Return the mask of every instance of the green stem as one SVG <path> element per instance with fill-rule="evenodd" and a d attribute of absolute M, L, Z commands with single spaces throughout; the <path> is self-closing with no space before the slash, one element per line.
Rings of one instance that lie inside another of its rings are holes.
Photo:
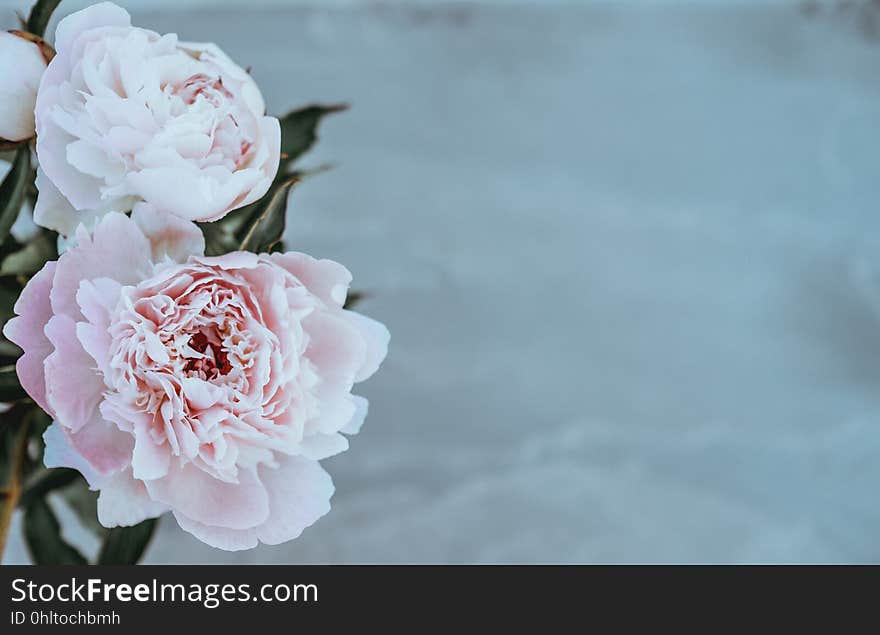
<path fill-rule="evenodd" d="M 28 431 L 32 417 L 26 417 L 22 423 L 14 444 L 11 469 L 9 480 L 4 489 L 0 490 L 0 562 L 5 551 L 7 539 L 13 515 L 22 492 L 22 473 L 24 468 L 27 450 Z"/>

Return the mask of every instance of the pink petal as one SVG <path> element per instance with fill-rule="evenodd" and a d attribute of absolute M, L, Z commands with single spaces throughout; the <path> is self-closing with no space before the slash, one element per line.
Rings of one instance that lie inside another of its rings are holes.
<path fill-rule="evenodd" d="M 215 548 L 231 551 L 238 551 L 250 549 L 259 545 L 256 529 L 249 529 L 239 530 L 205 525 L 189 518 L 179 511 L 174 511 L 174 516 L 181 528 L 203 542 Z"/>
<path fill-rule="evenodd" d="M 322 381 L 347 393 L 353 384 L 358 373 L 365 364 L 367 353 L 367 344 L 356 325 L 341 312 L 333 313 L 315 311 L 303 320 L 303 326 L 309 337 L 309 345 L 304 355 L 318 367 L 318 373 Z"/>
<path fill-rule="evenodd" d="M 171 453 L 167 444 L 160 445 L 155 442 L 150 435 L 148 425 L 143 421 L 138 421 L 134 424 L 135 438 L 135 444 L 131 463 L 134 477 L 138 479 L 147 480 L 162 478 L 168 473 L 171 459 Z"/>
<path fill-rule="evenodd" d="M 294 275 L 312 293 L 329 305 L 343 306 L 352 277 L 348 269 L 335 261 L 324 259 L 320 260 L 299 252 L 274 253 L 269 257 L 276 263 Z"/>
<path fill-rule="evenodd" d="M 221 256 L 209 257 L 196 257 L 195 261 L 211 266 L 219 267 L 225 270 L 244 269 L 248 269 L 255 268 L 260 263 L 259 256 L 251 252 L 238 251 L 225 254 Z"/>
<path fill-rule="evenodd" d="M 45 447 L 43 457 L 44 465 L 48 468 L 69 468 L 77 470 L 82 474 L 93 489 L 100 487 L 104 479 L 83 457 L 72 445 L 66 430 L 60 426 L 57 422 L 53 422 L 46 430 L 43 435 Z"/>
<path fill-rule="evenodd" d="M 330 510 L 330 500 L 335 490 L 329 476 L 317 462 L 300 457 L 285 457 L 278 468 L 261 467 L 260 474 L 268 490 L 271 510 L 269 518 L 257 528 L 235 530 L 208 525 L 194 520 L 179 511 L 174 512 L 175 517 L 182 528 L 200 540 L 216 548 L 234 551 L 255 547 L 259 541 L 271 545 L 278 544 L 297 538 L 300 534 Z"/>
<path fill-rule="evenodd" d="M 266 489 L 252 470 L 239 469 L 239 483 L 230 483 L 218 480 L 192 464 L 188 463 L 184 465 L 174 464 L 167 475 L 163 478 L 146 482 L 147 489 L 153 499 L 163 502 L 173 509 L 181 511 L 197 522 L 212 526 L 218 526 L 234 529 L 249 529 L 262 524 L 269 515 L 269 500 Z"/>
<path fill-rule="evenodd" d="M 91 228 L 96 224 L 99 214 L 91 211 L 77 211 L 45 174 L 41 165 L 37 170 L 35 184 L 39 192 L 34 209 L 33 216 L 35 223 L 40 226 L 57 231 L 64 236 L 72 236 L 80 222 Z"/>
<path fill-rule="evenodd" d="M 55 350 L 43 330 L 52 315 L 49 297 L 57 262 L 47 262 L 41 270 L 28 282 L 14 306 L 14 311 L 19 317 L 14 317 L 5 324 L 3 332 L 8 339 L 22 348 L 24 353 L 16 362 L 16 370 L 22 386 L 26 391 L 43 410 L 54 416 L 46 398 L 46 384 L 43 366 L 45 359 Z"/>
<path fill-rule="evenodd" d="M 260 474 L 269 495 L 271 514 L 264 524 L 257 528 L 258 538 L 265 544 L 279 544 L 297 538 L 305 528 L 310 526 L 330 510 L 330 501 L 335 489 L 329 474 L 316 462 L 300 457 L 288 457 L 281 459 L 279 468 L 261 467 Z"/>
<path fill-rule="evenodd" d="M 346 387 L 341 388 L 331 384 L 326 384 L 319 388 L 320 401 L 319 410 L 316 416 L 309 420 L 307 427 L 307 434 L 322 433 L 335 433 L 341 431 L 357 414 L 357 407 Z"/>
<path fill-rule="evenodd" d="M 381 323 L 354 311 L 344 311 L 351 321 L 360 331 L 367 346 L 367 350 L 365 360 L 355 379 L 356 382 L 364 381 L 376 372 L 387 355 L 390 338 L 390 334 L 387 328 Z"/>
<path fill-rule="evenodd" d="M 102 218 L 91 238 L 85 230 L 77 233 L 78 244 L 59 258 L 54 284 L 50 296 L 52 307 L 56 314 L 65 314 L 79 321 L 82 312 L 75 298 L 81 281 L 99 278 L 110 278 L 124 285 L 137 283 L 152 272 L 151 251 L 149 242 L 134 222 L 124 214 L 110 213 Z"/>
<path fill-rule="evenodd" d="M 121 286 L 117 281 L 107 278 L 100 278 L 93 280 L 86 280 L 82 281 L 76 295 L 76 299 L 81 311 L 87 322 L 77 322 L 76 327 L 77 336 L 84 349 L 94 360 L 102 374 L 106 374 L 109 369 L 109 351 L 111 344 L 111 338 L 108 331 L 110 323 L 110 312 L 114 309 L 120 298 Z"/>
<path fill-rule="evenodd" d="M 359 432 L 368 413 L 368 400 L 358 395 L 351 395 L 351 398 L 356 407 L 355 413 L 348 422 L 339 430 L 346 434 L 353 435 Z"/>
<path fill-rule="evenodd" d="M 349 446 L 348 440 L 340 434 L 336 433 L 332 434 L 325 434 L 319 433 L 309 435 L 303 438 L 299 447 L 301 455 L 306 458 L 316 461 L 322 460 L 343 452 L 347 450 Z"/>
<path fill-rule="evenodd" d="M 206 181 L 205 174 L 193 164 L 187 163 L 180 166 L 172 166 L 163 161 L 163 164 L 128 173 L 125 179 L 131 191 L 156 208 L 173 210 L 176 215 L 189 220 L 212 221 L 226 214 L 235 200 L 242 192 L 250 189 L 255 183 L 236 183 L 247 177 L 244 170 L 229 174 L 230 181 L 215 187 L 205 187 Z M 142 163 L 145 157 L 139 157 Z"/>
<path fill-rule="evenodd" d="M 97 506 L 98 520 L 104 527 L 129 526 L 135 525 L 146 519 L 157 517 L 168 510 L 167 506 L 151 499 L 142 481 L 133 478 L 130 470 L 125 470 L 115 475 L 102 484 Z"/>
<path fill-rule="evenodd" d="M 205 242 L 202 231 L 192 222 L 179 217 L 157 209 L 145 203 L 140 203 L 135 206 L 131 217 L 138 225 L 151 244 L 153 262 L 162 262 L 166 257 L 176 262 L 183 263 L 192 255 L 200 256 L 204 254 Z"/>
<path fill-rule="evenodd" d="M 75 433 L 68 429 L 64 429 L 72 445 L 89 463 L 99 474 L 107 476 L 114 473 L 126 467 L 130 464 L 134 443 L 132 435 L 119 429 L 115 424 L 105 419 L 99 412 L 94 418 Z"/>
<path fill-rule="evenodd" d="M 280 160 L 281 133 L 279 120 L 273 117 L 264 116 L 259 119 L 260 132 L 267 155 L 266 159 L 261 165 L 255 166 L 261 170 L 262 178 L 252 186 L 243 199 L 232 205 L 229 209 L 238 209 L 256 201 L 265 195 L 272 183 L 278 171 Z M 249 92 L 249 96 L 262 101 L 262 98 L 258 91 Z"/>
<path fill-rule="evenodd" d="M 45 359 L 44 363 L 47 391 L 46 398 L 60 424 L 74 432 L 100 416 L 98 408 L 105 387 L 102 379 L 95 369 L 95 362 L 82 347 L 76 335 L 76 322 L 64 315 L 55 315 L 47 323 L 44 330 L 46 336 L 56 349 Z"/>

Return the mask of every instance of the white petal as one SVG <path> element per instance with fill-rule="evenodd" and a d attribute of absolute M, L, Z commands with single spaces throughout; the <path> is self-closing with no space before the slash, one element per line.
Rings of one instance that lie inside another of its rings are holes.
<path fill-rule="evenodd" d="M 91 488 L 96 489 L 100 486 L 104 479 L 91 465 L 71 444 L 65 432 L 57 422 L 53 422 L 46 430 L 43 435 L 45 447 L 43 457 L 44 465 L 48 468 L 70 468 L 79 471 L 89 484 Z"/>
<path fill-rule="evenodd" d="M 179 263 L 183 263 L 192 255 L 200 256 L 204 255 L 205 243 L 204 236 L 201 230 L 192 222 L 153 207 L 145 203 L 140 203 L 134 207 L 132 217 L 141 229 L 150 242 L 152 251 L 152 258 L 154 262 L 160 262 L 167 258 Z"/>
<path fill-rule="evenodd" d="M 83 32 L 95 28 L 107 26 L 116 26 L 125 27 L 131 24 L 130 15 L 122 8 L 110 2 L 103 2 L 91 6 L 67 16 L 60 21 L 56 29 L 55 42 L 55 50 L 63 54 Z"/>
<path fill-rule="evenodd" d="M 142 481 L 133 478 L 130 470 L 125 470 L 115 475 L 102 484 L 98 501 L 97 513 L 99 522 L 105 527 L 128 526 L 136 525 L 146 519 L 157 517 L 168 510 L 168 507 L 150 498 Z"/>
<path fill-rule="evenodd" d="M 343 452 L 349 448 L 348 440 L 340 434 L 324 434 L 319 433 L 306 436 L 301 442 L 300 447 L 301 453 L 305 458 L 317 461 L 322 460 Z"/>

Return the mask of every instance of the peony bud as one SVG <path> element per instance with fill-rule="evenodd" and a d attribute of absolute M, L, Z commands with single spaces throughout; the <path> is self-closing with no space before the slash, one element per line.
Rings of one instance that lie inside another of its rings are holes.
<path fill-rule="evenodd" d="M 35 38 L 19 32 L 0 32 L 0 139 L 13 142 L 22 141 L 33 137 L 35 132 L 34 109 L 37 91 L 42 75 L 47 66 L 46 49 Z"/>

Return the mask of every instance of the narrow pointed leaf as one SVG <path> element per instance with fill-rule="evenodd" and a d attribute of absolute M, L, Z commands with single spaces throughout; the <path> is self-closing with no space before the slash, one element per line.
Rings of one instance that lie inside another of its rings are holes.
<path fill-rule="evenodd" d="M 285 166 L 291 164 L 299 157 L 310 149 L 317 139 L 317 128 L 322 118 L 327 115 L 343 111 L 349 107 L 345 104 L 333 104 L 331 105 L 311 105 L 291 112 L 280 119 L 282 138 L 281 142 L 282 162 L 282 173 Z"/>
<path fill-rule="evenodd" d="M 84 565 L 88 562 L 78 551 L 64 540 L 61 534 L 61 526 L 45 499 L 36 499 L 26 508 L 24 520 L 24 532 L 28 549 L 35 564 L 44 565 Z"/>
<path fill-rule="evenodd" d="M 26 191 L 30 165 L 29 148 L 23 147 L 16 153 L 12 168 L 0 186 L 0 243 L 4 242 L 9 235 L 11 228 L 18 216 L 23 203 Z"/>
<path fill-rule="evenodd" d="M 239 242 L 223 221 L 213 221 L 215 222 L 196 223 L 202 231 L 205 241 L 205 255 L 210 256 L 217 256 L 225 254 L 238 248 Z"/>
<path fill-rule="evenodd" d="M 13 289 L 0 286 L 0 324 L 5 324 L 14 314 L 13 308 L 21 292 L 21 290 L 17 287 Z"/>
<path fill-rule="evenodd" d="M 44 34 L 53 13 L 59 4 L 61 0 L 37 0 L 31 10 L 27 22 L 27 31 L 35 35 L 42 37 Z"/>
<path fill-rule="evenodd" d="M 108 532 L 103 544 L 96 565 L 119 565 L 136 564 L 142 557 L 155 531 L 158 521 L 157 519 L 149 519 L 131 527 L 115 527 Z"/>
<path fill-rule="evenodd" d="M 0 368 L 0 402 L 8 403 L 22 399 L 27 396 L 20 384 L 14 365 L 10 365 Z"/>
<path fill-rule="evenodd" d="M 23 351 L 16 345 L 4 338 L 0 338 L 0 363 L 7 365 L 13 364 L 22 353 Z"/>
<path fill-rule="evenodd" d="M 261 200 L 253 212 L 250 220 L 245 225 L 246 229 L 239 245 L 240 250 L 251 251 L 257 253 L 268 251 L 281 240 L 285 228 L 286 220 L 287 197 L 290 188 L 302 178 L 298 175 L 294 175 L 276 186 L 268 195 Z"/>
<path fill-rule="evenodd" d="M 367 293 L 358 291 L 349 291 L 346 298 L 343 308 L 346 309 L 352 309 L 364 299 L 369 296 Z"/>

